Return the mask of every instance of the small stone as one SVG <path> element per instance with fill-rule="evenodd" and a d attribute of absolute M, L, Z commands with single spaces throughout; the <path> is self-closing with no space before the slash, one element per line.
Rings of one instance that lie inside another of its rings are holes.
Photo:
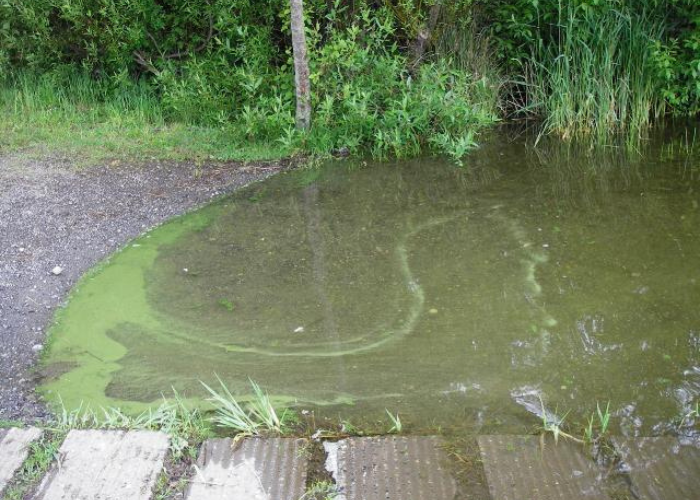
<path fill-rule="evenodd" d="M 33 346 L 32 349 L 34 352 L 38 352 L 42 350 L 43 350 L 43 346 L 41 344 L 37 344 Z"/>
<path fill-rule="evenodd" d="M 439 310 L 435 308 L 431 308 L 429 311 L 429 314 L 434 315 L 438 314 Z"/>
<path fill-rule="evenodd" d="M 57 266 L 53 268 L 51 272 L 53 275 L 57 276 L 62 274 L 63 270 L 60 266 Z"/>

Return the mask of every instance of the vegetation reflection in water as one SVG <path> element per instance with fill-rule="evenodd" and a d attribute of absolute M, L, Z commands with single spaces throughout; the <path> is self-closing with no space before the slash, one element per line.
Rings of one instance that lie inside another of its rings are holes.
<path fill-rule="evenodd" d="M 71 407 L 84 402 L 136 410 L 159 399 L 172 388 L 194 399 L 207 396 L 199 381 L 214 383 L 217 373 L 236 394 L 246 392 L 250 376 L 282 401 L 316 404 L 340 415 L 383 415 L 388 407 L 419 428 L 468 421 L 507 429 L 531 425 L 542 396 L 549 406 L 569 409 L 582 422 L 596 401 L 609 401 L 623 432 L 657 433 L 695 405 L 700 387 L 700 175 L 692 148 L 667 138 L 655 141 L 641 157 L 593 152 L 558 143 L 527 149 L 522 140 L 493 142 L 471 156 L 469 171 L 433 159 L 371 166 L 343 163 L 281 175 L 168 224 L 139 239 L 84 279 L 53 326 L 44 392 Z"/>

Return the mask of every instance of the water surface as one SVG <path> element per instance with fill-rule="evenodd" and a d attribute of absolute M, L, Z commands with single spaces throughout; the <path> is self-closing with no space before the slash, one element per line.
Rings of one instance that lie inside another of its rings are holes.
<path fill-rule="evenodd" d="M 83 280 L 53 328 L 44 389 L 51 399 L 60 394 L 67 407 L 87 403 L 139 409 L 173 389 L 195 399 L 205 395 L 199 381 L 214 382 L 216 373 L 235 393 L 246 394 L 249 376 L 281 400 L 344 418 L 381 418 L 386 407 L 417 429 L 466 424 L 494 431 L 531 429 L 543 400 L 550 411 L 570 412 L 568 419 L 582 422 L 598 402 L 611 402 L 621 433 L 647 436 L 678 428 L 678 417 L 691 411 L 700 390 L 700 159 L 686 130 L 667 130 L 644 147 L 641 155 L 610 148 L 600 152 L 558 143 L 529 148 L 524 137 L 494 139 L 470 156 L 465 170 L 435 158 L 393 163 L 335 162 L 278 176 L 170 223 L 137 240 Z"/>

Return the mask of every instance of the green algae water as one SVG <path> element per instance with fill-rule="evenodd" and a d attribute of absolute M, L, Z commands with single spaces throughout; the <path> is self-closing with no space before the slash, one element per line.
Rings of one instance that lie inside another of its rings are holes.
<path fill-rule="evenodd" d="M 167 224 L 133 242 L 83 279 L 53 327 L 42 392 L 51 400 L 61 398 L 66 407 L 112 405 L 135 412 L 156 403 L 173 388 L 195 402 L 207 396 L 199 381 L 215 385 L 218 375 L 234 393 L 245 397 L 252 378 L 281 402 L 344 418 L 382 418 L 386 407 L 417 429 L 469 424 L 494 431 L 531 429 L 541 405 L 570 412 L 568 419 L 582 421 L 599 402 L 609 401 L 622 431 L 630 435 L 662 432 L 691 410 L 700 393 L 700 163 L 690 130 L 666 130 L 639 154 L 610 149 L 601 153 L 556 142 L 530 149 L 523 138 L 493 139 L 469 157 L 466 170 L 434 158 L 391 163 L 331 162 L 321 167 L 282 174 Z"/>

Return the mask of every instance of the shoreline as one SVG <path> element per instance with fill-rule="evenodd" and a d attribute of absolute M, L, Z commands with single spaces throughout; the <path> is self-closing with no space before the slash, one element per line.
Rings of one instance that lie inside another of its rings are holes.
<path fill-rule="evenodd" d="M 58 308 L 63 306 L 72 288 L 85 273 L 133 239 L 169 220 L 205 205 L 216 198 L 295 166 L 294 160 L 250 162 L 211 162 L 198 165 L 193 162 L 161 161 L 129 162 L 121 160 L 100 163 L 90 168 L 79 168 L 79 159 L 44 157 L 39 159 L 26 157 L 20 153 L 0 153 L 0 420 L 43 421 L 49 413 L 35 390 L 38 376 L 35 369 L 47 339 L 46 333 Z"/>

